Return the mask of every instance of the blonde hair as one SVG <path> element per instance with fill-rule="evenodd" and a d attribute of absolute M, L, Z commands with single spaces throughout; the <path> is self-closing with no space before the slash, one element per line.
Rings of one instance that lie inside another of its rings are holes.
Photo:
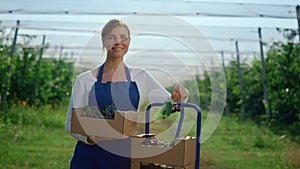
<path fill-rule="evenodd" d="M 127 29 L 129 38 L 130 38 L 130 31 L 127 25 L 128 24 L 126 24 L 120 20 L 115 18 L 113 19 L 112 19 L 103 26 L 105 27 L 103 27 L 101 35 L 102 39 L 111 32 L 114 27 L 119 26 L 125 27 Z"/>

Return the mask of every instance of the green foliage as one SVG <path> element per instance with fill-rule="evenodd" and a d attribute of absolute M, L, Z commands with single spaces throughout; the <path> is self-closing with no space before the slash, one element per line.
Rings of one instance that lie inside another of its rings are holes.
<path fill-rule="evenodd" d="M 11 62 L 11 58 L 9 56 L 10 52 L 10 47 L 6 45 L 6 44 L 8 40 L 6 39 L 5 30 L 1 28 L 0 29 L 0 35 L 1 33 L 0 44 L 0 81 L 1 85 L 0 86 L 0 95 L 1 93 L 0 102 L 3 98 L 3 96 L 7 89 L 10 89 L 10 81 L 11 73 L 9 70 L 12 68 L 10 67 L 12 60 Z"/>
<path fill-rule="evenodd" d="M 21 48 L 19 54 L 14 56 L 12 62 L 13 67 L 14 65 L 14 69 L 12 71 L 11 80 L 11 84 L 10 82 L 11 87 L 9 91 L 8 100 L 23 101 L 27 101 L 31 104 L 33 103 L 35 92 L 35 88 L 36 76 L 34 68 L 36 61 L 36 57 L 38 52 L 37 49 L 31 48 Z"/>
<path fill-rule="evenodd" d="M 262 83 L 261 66 L 261 62 L 257 60 L 254 60 L 251 66 L 243 63 L 241 65 L 242 72 L 243 92 L 244 101 L 243 103 L 246 113 L 246 117 L 250 117 L 254 118 L 258 115 L 264 114 L 263 99 Z M 238 70 L 236 61 L 231 61 L 229 65 L 225 68 L 226 72 L 227 90 L 227 102 L 231 113 L 240 114 L 241 108 L 241 100 L 240 87 L 238 79 Z"/>
<path fill-rule="evenodd" d="M 230 112 L 235 113 L 240 112 L 240 94 L 238 77 L 237 64 L 235 61 L 231 61 L 229 65 L 225 68 L 226 75 L 227 91 L 227 105 L 230 111 Z"/>
<path fill-rule="evenodd" d="M 266 61 L 267 67 L 268 81 L 268 85 L 270 93 L 269 95 L 271 103 L 272 117 L 276 123 L 280 123 L 291 124 L 291 125 L 295 122 L 300 121 L 300 111 L 300 98 L 299 100 L 300 92 L 300 66 L 299 68 L 300 61 L 299 54 L 298 56 L 299 45 L 290 43 L 286 44 L 280 43 L 274 43 L 272 49 L 268 52 L 268 56 Z"/>
<path fill-rule="evenodd" d="M 232 61 L 225 67 L 227 88 L 227 105 L 231 113 L 242 117 L 241 110 L 241 103 L 245 109 L 245 114 L 242 118 L 249 118 L 253 120 L 258 124 L 265 124 L 275 128 L 275 130 L 281 133 L 290 133 L 293 137 L 299 141 L 300 114 L 300 67 L 299 44 L 287 43 L 274 43 L 268 52 L 265 60 L 267 77 L 268 96 L 270 101 L 269 107 L 271 114 L 269 118 L 266 114 L 266 104 L 263 91 L 261 60 L 254 59 L 251 64 L 241 63 L 243 88 L 243 97 L 244 99 L 243 104 L 241 100 L 240 88 L 238 76 L 238 69 L 236 61 Z M 190 99 L 200 98 L 200 107 L 204 110 L 209 110 L 210 103 L 212 96 L 210 78 L 206 73 L 202 79 L 196 77 L 194 81 L 188 81 L 184 83 L 186 87 L 195 92 L 191 92 Z M 295 32 L 290 30 L 285 30 L 285 35 L 290 41 L 295 36 Z M 258 143 L 257 146 L 262 146 L 263 144 Z M 193 87 L 196 82 L 197 87 Z M 221 87 L 221 84 L 216 84 Z"/>
<path fill-rule="evenodd" d="M 295 138 L 300 134 L 299 130 L 300 124 L 300 98 L 299 100 L 300 92 L 300 66 L 299 45 L 292 43 L 274 43 L 268 52 L 265 60 L 266 66 L 268 94 L 270 105 L 271 117 L 266 117 L 265 102 L 263 95 L 262 79 L 261 60 L 253 60 L 252 65 L 242 64 L 242 72 L 244 103 L 246 114 L 246 116 L 254 120 L 258 123 L 262 123 L 276 127 L 273 129 L 280 131 L 286 131 L 294 136 L 295 139 L 299 140 L 299 138 Z M 237 71 L 237 63 L 233 61 L 226 68 L 227 92 L 227 101 L 231 113 L 240 115 L 240 94 Z M 290 37 L 296 33 L 288 33 L 289 39 L 293 39 Z"/>
<path fill-rule="evenodd" d="M 72 87 L 73 67 L 73 63 L 53 58 L 39 58 L 40 52 L 40 48 L 24 47 L 21 45 L 16 45 L 14 55 L 10 57 L 11 46 L 7 45 L 9 41 L 0 40 L 0 63 L 1 61 L 0 70 L 0 89 L 1 97 L 0 102 L 7 107 L 13 104 L 17 104 L 20 102 L 25 102 L 29 105 L 40 106 L 50 104 L 54 107 L 62 101 L 66 101 L 69 99 Z M 22 36 L 24 43 L 29 44 L 33 37 Z"/>

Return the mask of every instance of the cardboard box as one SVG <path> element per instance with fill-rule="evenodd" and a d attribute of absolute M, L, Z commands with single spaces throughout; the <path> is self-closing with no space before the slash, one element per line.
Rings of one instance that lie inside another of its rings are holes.
<path fill-rule="evenodd" d="M 77 109 L 72 109 L 71 128 L 71 133 L 82 134 L 90 136 L 94 136 L 106 138 L 116 139 L 120 139 L 128 137 L 136 134 L 137 122 L 136 124 L 137 116 L 137 112 L 130 111 L 126 112 L 116 112 L 113 120 L 108 119 L 98 118 L 87 117 L 81 116 L 85 113 L 83 108 L 75 108 Z"/>
<path fill-rule="evenodd" d="M 138 165 L 142 163 L 149 164 L 158 164 L 177 167 L 185 167 L 187 168 L 194 164 L 195 164 L 196 158 L 196 138 L 192 137 L 187 137 L 189 138 L 177 139 L 175 141 L 175 146 L 171 147 L 153 146 L 147 146 L 140 144 L 146 139 L 144 138 L 132 138 L 132 148 L 131 146 L 132 151 L 131 153 L 132 157 L 133 157 L 131 161 L 132 163 L 132 169 L 137 167 Z"/>

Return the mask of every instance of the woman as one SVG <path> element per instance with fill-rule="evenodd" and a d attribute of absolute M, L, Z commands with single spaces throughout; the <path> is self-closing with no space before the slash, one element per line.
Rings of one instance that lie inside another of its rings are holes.
<path fill-rule="evenodd" d="M 76 80 L 73 89 L 66 121 L 66 131 L 78 140 L 75 149 L 71 164 L 71 169 L 80 168 L 96 168 L 113 169 L 121 168 L 123 169 L 130 168 L 130 158 L 119 156 L 111 152 L 107 151 L 93 142 L 93 140 L 88 136 L 70 133 L 72 108 L 78 108 L 86 106 L 93 106 L 97 105 L 100 111 L 112 105 L 116 107 L 117 110 L 126 111 L 131 110 L 136 111 L 142 103 L 150 100 L 147 98 L 151 97 L 152 101 L 159 102 L 164 102 L 173 99 L 174 102 L 178 102 L 187 99 L 189 92 L 181 85 L 176 85 L 172 93 L 171 94 L 155 80 L 152 76 L 142 69 L 134 68 L 128 68 L 123 61 L 124 56 L 127 52 L 130 44 L 130 32 L 128 26 L 118 19 L 112 19 L 102 28 L 102 41 L 104 48 L 106 51 L 106 60 L 100 67 L 94 70 L 85 72 L 79 75 Z M 117 141 L 111 141 L 113 146 L 123 144 L 123 140 L 119 140 Z"/>

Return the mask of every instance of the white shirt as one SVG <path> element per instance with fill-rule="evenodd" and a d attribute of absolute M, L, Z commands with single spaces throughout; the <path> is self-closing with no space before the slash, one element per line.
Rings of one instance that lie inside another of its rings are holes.
<path fill-rule="evenodd" d="M 66 131 L 70 134 L 75 138 L 86 143 L 87 143 L 87 136 L 79 134 L 70 133 L 71 123 L 72 108 L 78 108 L 83 107 L 88 105 L 89 94 L 94 84 L 97 80 L 94 76 L 91 71 L 86 71 L 77 76 L 72 92 L 70 102 L 66 119 L 65 127 Z M 139 107 L 144 103 L 149 102 L 151 103 L 156 102 L 165 102 L 170 100 L 171 94 L 161 85 L 148 73 L 144 70 L 139 68 L 131 68 L 130 70 L 131 80 L 136 82 L 139 92 L 140 96 Z"/>

